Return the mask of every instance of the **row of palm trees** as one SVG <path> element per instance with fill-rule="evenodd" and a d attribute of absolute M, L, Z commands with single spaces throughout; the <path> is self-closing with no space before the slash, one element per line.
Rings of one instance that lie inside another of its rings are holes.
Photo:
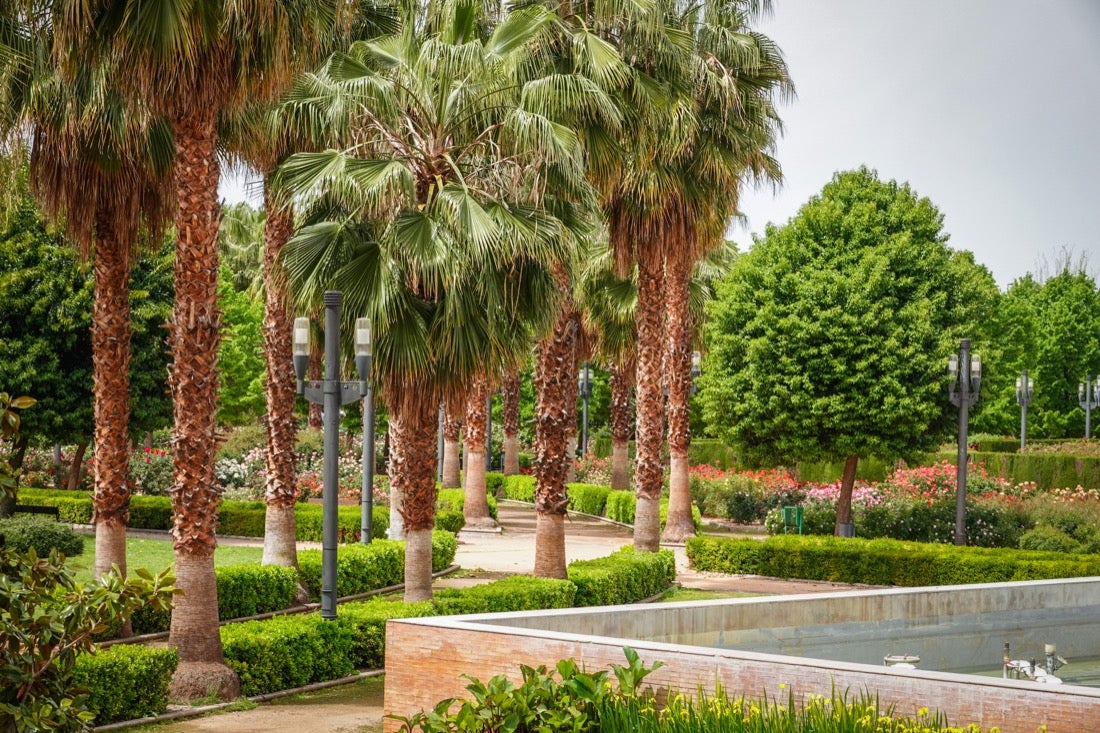
<path fill-rule="evenodd" d="M 692 319 L 688 283 L 697 262 L 721 244 L 742 184 L 780 178 L 771 153 L 779 127 L 774 101 L 791 90 L 786 66 L 775 44 L 750 28 L 765 0 L 483 3 L 478 0 L 358 3 L 342 0 L 254 0 L 194 3 L 186 0 L 0 0 L 0 65 L 4 70 L 4 119 L 12 132 L 32 131 L 32 178 L 43 205 L 95 261 L 96 481 L 97 572 L 125 561 L 129 330 L 127 280 L 134 247 L 174 217 L 176 301 L 169 326 L 169 382 L 175 407 L 173 521 L 178 597 L 170 633 L 182 661 L 172 687 L 178 697 L 235 693 L 235 678 L 222 662 L 213 569 L 218 491 L 213 472 L 220 317 L 216 299 L 219 153 L 247 162 L 265 174 L 264 284 L 268 454 L 266 562 L 294 564 L 294 378 L 291 366 L 291 312 L 318 309 L 324 289 L 343 290 L 347 317 L 370 316 L 375 332 L 373 379 L 391 414 L 391 478 L 406 536 L 406 599 L 430 598 L 437 405 L 458 406 L 513 369 L 535 343 L 537 511 L 535 573 L 564 578 L 565 485 L 579 360 L 595 346 L 611 358 L 620 400 L 637 381 L 636 548 L 657 550 L 664 396 L 667 384 L 672 497 L 665 537 L 674 540 L 692 532 L 686 469 Z M 600 264 L 637 284 L 633 339 L 597 339 L 578 302 Z"/>

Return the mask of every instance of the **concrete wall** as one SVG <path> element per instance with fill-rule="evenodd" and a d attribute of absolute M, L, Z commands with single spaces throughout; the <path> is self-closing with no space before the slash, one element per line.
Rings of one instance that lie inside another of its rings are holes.
<path fill-rule="evenodd" d="M 792 690 L 799 699 L 810 693 L 828 695 L 832 689 L 871 690 L 903 714 L 913 715 L 921 707 L 943 710 L 953 724 L 980 723 L 984 729 L 997 724 L 1006 733 L 1032 733 L 1043 724 L 1053 733 L 1094 733 L 1100 730 L 1100 690 L 1073 686 L 1039 687 L 1031 682 L 975 677 L 941 672 L 896 670 L 879 666 L 885 653 L 913 653 L 907 648 L 885 648 L 882 631 L 893 641 L 907 631 L 919 630 L 918 636 L 933 638 L 929 629 L 951 641 L 942 643 L 943 656 L 966 639 L 986 634 L 998 665 L 1005 630 L 985 630 L 992 618 L 1002 622 L 1026 615 L 1034 622 L 1078 623 L 1064 631 L 1066 638 L 1037 638 L 1058 643 L 1061 654 L 1070 657 L 1087 620 L 1100 623 L 1100 579 L 1090 579 L 943 588 L 893 590 L 674 604 L 391 621 L 387 628 L 385 711 L 403 716 L 433 706 L 442 698 L 465 695 L 465 674 L 485 680 L 499 673 L 519 682 L 519 664 L 552 666 L 561 658 L 575 658 L 592 670 L 623 662 L 622 646 L 636 648 L 648 665 L 659 659 L 667 665 L 650 677 L 654 685 L 694 692 L 700 684 L 709 689 L 718 680 L 734 695 L 785 694 Z M 785 638 L 784 644 L 809 648 L 827 638 L 833 647 L 864 646 L 871 665 L 730 649 L 687 646 L 669 641 L 719 635 L 737 633 L 760 642 Z M 386 730 L 396 730 L 397 724 L 388 720 Z M 951 630 L 957 620 L 964 631 Z"/>

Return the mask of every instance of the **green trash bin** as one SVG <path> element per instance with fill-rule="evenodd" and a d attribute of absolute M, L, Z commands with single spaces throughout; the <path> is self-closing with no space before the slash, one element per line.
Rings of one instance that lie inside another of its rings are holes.
<path fill-rule="evenodd" d="M 802 534 L 803 514 L 804 510 L 802 506 L 786 506 L 782 508 L 783 515 L 784 529 L 784 533 L 790 533 L 792 529 L 796 529 L 798 534 Z"/>

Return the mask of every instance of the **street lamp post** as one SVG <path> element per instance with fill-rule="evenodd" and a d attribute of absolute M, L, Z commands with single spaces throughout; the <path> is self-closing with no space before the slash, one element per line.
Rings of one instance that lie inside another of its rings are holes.
<path fill-rule="evenodd" d="M 1085 411 L 1085 439 L 1091 438 L 1091 413 L 1092 409 L 1100 404 L 1100 374 L 1093 383 L 1091 375 L 1086 375 L 1085 381 L 1080 383 L 1078 392 L 1079 404 Z"/>
<path fill-rule="evenodd" d="M 969 408 L 977 402 L 981 377 L 981 361 L 978 355 L 970 353 L 970 340 L 965 338 L 961 340 L 960 353 L 949 355 L 948 370 L 951 382 L 949 388 L 949 397 L 951 404 L 959 407 L 958 450 L 955 545 L 966 545 L 966 513 L 967 441 Z"/>
<path fill-rule="evenodd" d="M 690 389 L 690 393 L 693 397 L 697 392 L 698 388 L 696 384 L 696 380 L 701 374 L 701 353 L 697 350 L 692 352 L 691 365 L 691 370 L 690 372 L 692 381 Z"/>
<path fill-rule="evenodd" d="M 582 437 L 580 449 L 582 458 L 587 453 L 588 425 L 588 411 L 592 385 L 591 372 L 587 361 L 584 361 L 578 376 L 578 384 L 580 395 L 582 399 Z"/>
<path fill-rule="evenodd" d="M 1027 408 L 1032 399 L 1034 388 L 1034 382 L 1028 375 L 1026 368 L 1016 380 L 1016 399 L 1021 409 L 1020 448 L 1022 452 L 1026 446 L 1027 412 Z"/>
<path fill-rule="evenodd" d="M 296 318 L 294 324 L 293 355 L 294 366 L 297 377 L 297 391 L 309 401 L 322 405 L 324 439 L 321 606 L 322 618 L 333 621 L 336 617 L 336 579 L 337 575 L 339 418 L 340 406 L 364 398 L 367 372 L 360 371 L 360 381 L 339 381 L 340 347 L 339 343 L 342 293 L 338 291 L 327 291 L 323 294 L 325 334 L 324 338 L 325 356 L 324 379 L 317 381 L 304 381 L 309 359 L 309 318 Z M 369 366 L 369 346 L 362 347 L 357 343 L 357 368 L 362 368 L 360 358 L 366 356 L 365 365 Z"/>
<path fill-rule="evenodd" d="M 364 317 L 356 320 L 355 342 L 356 348 L 356 367 L 363 381 L 361 385 L 363 417 L 362 476 L 361 501 L 361 525 L 360 544 L 371 544 L 373 531 L 373 482 L 375 453 L 374 448 L 374 431 L 375 419 L 373 393 L 367 377 L 370 372 L 372 352 L 372 333 L 370 320 Z"/>

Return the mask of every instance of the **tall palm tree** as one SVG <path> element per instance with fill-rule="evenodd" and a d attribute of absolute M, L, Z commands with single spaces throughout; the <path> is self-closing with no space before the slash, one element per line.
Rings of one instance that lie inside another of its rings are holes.
<path fill-rule="evenodd" d="M 464 467 L 464 508 L 465 526 L 474 529 L 495 529 L 499 525 L 490 515 L 487 499 L 486 470 L 486 455 L 485 450 L 488 426 L 488 403 L 493 389 L 489 375 L 482 373 L 471 377 L 466 393 L 466 406 L 465 423 L 468 461 Z"/>
<path fill-rule="evenodd" d="M 444 408 L 443 425 L 443 439 L 444 450 L 441 482 L 442 488 L 458 488 L 462 486 L 461 475 L 460 446 L 464 414 L 464 410 L 454 406 L 448 406 Z"/>
<path fill-rule="evenodd" d="M 118 80 L 170 120 L 177 151 L 175 177 L 178 206 L 175 221 L 178 238 L 175 272 L 176 300 L 168 332 L 172 360 L 169 381 L 175 407 L 173 518 L 176 584 L 183 590 L 172 616 L 170 638 L 182 661 L 173 680 L 173 695 L 180 698 L 205 696 L 213 689 L 221 695 L 235 695 L 240 687 L 235 675 L 224 663 L 218 626 L 213 564 L 217 508 L 221 499 L 213 471 L 216 446 L 217 356 L 221 325 L 216 293 L 218 272 L 217 234 L 221 211 L 218 197 L 217 114 L 257 100 L 272 98 L 284 90 L 294 73 L 298 50 L 314 45 L 322 32 L 334 23 L 338 0 L 247 0 L 243 2 L 172 0 L 149 3 L 132 0 L 56 0 L 56 53 L 66 58 L 66 67 L 75 67 L 90 58 L 110 58 L 126 65 Z"/>
<path fill-rule="evenodd" d="M 64 80 L 49 56 L 53 32 L 52 17 L 29 15 L 6 3 L 0 12 L 0 57 L 4 57 L 4 98 L 2 124 L 7 133 L 29 123 L 33 132 L 30 162 L 31 185 L 44 213 L 61 224 L 84 258 L 94 257 L 94 284 L 92 328 L 95 462 L 93 521 L 96 527 L 96 578 L 116 567 L 126 575 L 126 527 L 130 505 L 129 468 L 130 369 L 131 337 L 129 286 L 134 253 L 141 242 L 159 242 L 172 205 L 169 172 L 173 152 L 171 136 L 163 120 L 152 117 L 146 108 L 125 100 L 111 81 L 115 71 L 108 64 L 82 65 L 72 77 Z"/>
<path fill-rule="evenodd" d="M 503 470 L 504 475 L 515 475 L 520 473 L 519 450 L 519 442 L 518 438 L 519 424 L 520 383 L 518 367 L 510 367 L 505 370 L 501 383 L 504 461 Z"/>
<path fill-rule="evenodd" d="M 723 245 L 726 225 L 737 212 L 738 193 L 745 180 L 778 182 L 781 178 L 780 166 L 772 155 L 781 124 L 775 108 L 775 97 L 792 92 L 787 66 L 778 48 L 766 37 L 749 28 L 757 12 L 767 8 L 767 3 L 731 2 L 705 2 L 701 9 L 685 8 L 680 25 L 694 40 L 692 60 L 695 128 L 691 131 L 689 153 L 677 159 L 676 174 L 681 183 L 683 214 L 693 222 L 693 238 L 665 251 L 665 300 L 667 320 L 664 363 L 668 390 L 668 436 L 670 459 L 670 502 L 663 540 L 678 543 L 695 534 L 690 501 L 688 452 L 690 444 L 691 351 L 699 326 L 690 309 L 690 283 L 697 261 Z M 715 191 L 725 192 L 725 196 L 714 196 Z"/>
<path fill-rule="evenodd" d="M 296 102 L 329 118 L 340 117 L 332 126 L 335 150 L 292 156 L 279 175 L 289 189 L 313 207 L 316 223 L 304 227 L 288 246 L 286 261 L 302 302 L 315 302 L 325 288 L 336 286 L 345 291 L 347 319 L 367 315 L 375 326 L 375 374 L 391 414 L 391 483 L 401 494 L 406 543 L 405 598 L 411 601 L 431 598 L 430 539 L 435 503 L 435 438 L 438 404 L 463 392 L 474 375 L 497 370 L 527 346 L 531 330 L 545 328 L 558 294 L 545 264 L 564 260 L 570 240 L 568 220 L 581 220 L 593 201 L 583 178 L 581 150 L 574 132 L 541 113 L 537 105 L 554 90 L 527 79 L 532 56 L 554 21 L 553 13 L 534 7 L 520 9 L 491 24 L 498 8 L 432 2 L 408 8 L 401 33 L 369 43 L 356 43 L 299 87 Z M 599 95 L 583 100 L 588 105 L 601 103 Z"/>

